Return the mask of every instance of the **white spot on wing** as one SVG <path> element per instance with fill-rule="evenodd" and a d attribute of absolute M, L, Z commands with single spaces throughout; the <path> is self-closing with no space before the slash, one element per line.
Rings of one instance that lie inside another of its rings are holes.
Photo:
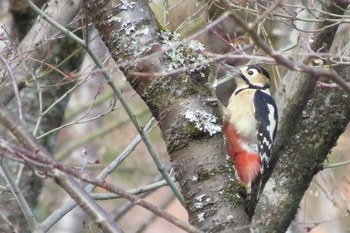
<path fill-rule="evenodd" d="M 268 129 L 270 136 L 271 139 L 274 140 L 273 135 L 274 129 L 276 128 L 277 124 L 276 120 L 274 119 L 275 111 L 276 110 L 273 105 L 269 104 L 267 104 L 269 111 L 269 113 L 268 118 L 270 123 L 270 127 Z"/>
<path fill-rule="evenodd" d="M 271 144 L 270 143 L 270 141 L 265 137 L 264 136 L 262 143 L 262 144 L 267 145 Z M 270 131 L 269 130 L 269 132 L 270 132 Z"/>

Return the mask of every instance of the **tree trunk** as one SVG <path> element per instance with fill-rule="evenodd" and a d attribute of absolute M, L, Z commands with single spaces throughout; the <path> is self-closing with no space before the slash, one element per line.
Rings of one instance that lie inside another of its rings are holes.
<path fill-rule="evenodd" d="M 207 98 L 211 97 L 211 92 L 205 85 L 209 72 L 208 67 L 204 66 L 171 75 L 159 76 L 153 76 L 153 74 L 170 71 L 173 67 L 177 67 L 183 59 L 187 63 L 200 61 L 201 55 L 196 52 L 193 43 L 183 44 L 176 40 L 176 36 L 162 30 L 145 0 L 131 1 L 102 1 L 90 0 L 84 2 L 85 7 L 113 57 L 120 67 L 133 87 L 144 100 L 159 123 L 175 172 L 176 178 L 180 185 L 185 199 L 185 206 L 189 214 L 190 223 L 206 232 L 231 232 L 238 226 L 242 226 L 248 224 L 248 218 L 244 209 L 245 203 L 244 197 L 240 195 L 241 187 L 234 177 L 231 164 L 226 161 L 225 150 L 223 146 L 222 134 L 219 130 L 221 123 L 220 113 L 217 108 L 206 104 Z M 160 49 L 177 43 L 181 46 L 173 46 L 171 53 L 161 53 Z M 142 77 L 135 72 L 143 72 Z"/>

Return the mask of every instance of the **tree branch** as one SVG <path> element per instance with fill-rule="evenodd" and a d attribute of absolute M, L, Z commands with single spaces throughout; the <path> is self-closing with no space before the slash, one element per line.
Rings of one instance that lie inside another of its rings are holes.
<path fill-rule="evenodd" d="M 185 201 L 185 206 L 189 214 L 190 222 L 204 231 L 219 232 L 232 232 L 238 226 L 245 226 L 248 222 L 247 214 L 244 209 L 245 199 L 238 194 L 241 188 L 238 182 L 231 182 L 234 180 L 230 165 L 225 159 L 224 148 L 222 148 L 222 135 L 215 131 L 214 136 L 203 129 L 220 126 L 220 114 L 218 109 L 206 104 L 206 99 L 211 97 L 211 91 L 205 87 L 208 71 L 206 65 L 172 75 L 159 77 L 130 75 L 130 73 L 156 73 L 170 70 L 176 65 L 176 59 L 190 61 L 190 57 L 199 62 L 200 56 L 193 47 L 176 40 L 176 35 L 162 31 L 146 1 L 141 0 L 133 1 L 102 1 L 90 0 L 83 3 L 113 57 L 117 63 L 125 64 L 120 67 L 133 87 L 147 104 L 155 117 L 158 121 L 174 167 L 176 178 L 180 185 Z M 167 52 L 163 52 L 163 48 L 179 43 Z M 211 126 L 206 119 L 215 119 Z M 149 59 L 141 59 L 147 55 Z M 127 64 L 123 61 L 132 61 Z"/>
<path fill-rule="evenodd" d="M 98 225 L 100 229 L 106 232 L 120 233 L 121 231 L 115 223 L 110 217 L 92 198 L 73 178 L 65 174 L 59 173 L 53 173 L 56 182 L 81 206 L 91 218 L 100 223 Z M 54 164 L 55 161 L 52 155 L 28 132 L 26 128 L 18 119 L 7 112 L 5 107 L 0 103 L 0 120 L 1 124 L 9 130 L 25 148 L 35 152 L 35 156 L 39 157 L 44 161 L 50 161 L 49 165 L 50 164 Z M 7 143 L 3 141 L 3 145 Z"/>
<path fill-rule="evenodd" d="M 320 166 L 330 150 L 335 144 L 339 136 L 345 128 L 350 116 L 350 109 L 346 102 L 349 96 L 333 89 L 323 90 L 317 90 L 313 93 L 317 79 L 321 77 L 328 78 L 343 88 L 346 92 L 350 93 L 350 87 L 347 82 L 346 78 L 348 74 L 342 65 L 333 69 L 316 66 L 312 66 L 313 59 L 312 55 L 301 63 L 297 63 L 281 54 L 277 53 L 259 37 L 252 25 L 244 21 L 233 9 L 231 14 L 236 23 L 250 35 L 255 44 L 271 57 L 275 59 L 276 63 L 291 69 L 283 79 L 280 87 L 276 94 L 276 101 L 279 111 L 280 119 L 276 142 L 273 149 L 272 169 L 280 156 L 281 158 L 271 178 L 268 182 L 253 217 L 253 222 L 262 232 L 285 232 L 295 215 L 302 197 L 313 177 L 319 171 Z M 314 41 L 311 45 L 311 49 L 316 52 L 323 52 L 330 48 L 339 24 L 333 25 L 329 20 L 324 20 L 317 23 L 317 32 L 313 37 Z M 322 12 L 319 16 L 320 20 L 331 12 L 334 18 L 338 18 L 347 10 L 348 3 L 322 1 Z M 335 118 L 325 117 L 335 112 L 340 112 Z M 265 174 L 263 187 L 270 175 Z M 221 1 L 227 6 L 231 4 L 228 0 Z M 328 105 L 324 106 L 329 98 Z M 293 71 L 303 72 L 297 74 Z"/>
<path fill-rule="evenodd" d="M 12 110 L 13 114 L 18 115 L 21 110 L 27 129 L 33 130 L 33 134 L 42 133 L 56 127 L 61 124 L 66 106 L 69 96 L 65 98 L 58 103 L 46 114 L 38 119 L 42 109 L 47 107 L 66 91 L 70 85 L 62 85 L 62 72 L 57 74 L 58 69 L 66 71 L 76 70 L 80 64 L 82 52 L 71 52 L 76 51 L 77 45 L 65 38 L 57 37 L 57 31 L 53 32 L 51 27 L 46 25 L 42 20 L 36 20 L 36 15 L 32 14 L 27 4 L 23 1 L 15 1 L 10 2 L 15 5 L 20 4 L 25 7 L 24 12 L 22 8 L 17 14 L 22 17 L 18 21 L 26 22 L 17 26 L 22 38 L 33 23 L 35 23 L 28 35 L 23 39 L 18 47 L 11 47 L 17 45 L 14 41 L 8 44 L 7 51 L 13 52 L 9 54 L 3 53 L 11 68 L 0 71 L 0 77 L 3 77 L 0 89 L 0 102 L 7 104 L 7 108 Z M 42 180 L 29 167 L 19 163 L 5 159 L 4 162 L 11 173 L 16 179 L 16 183 L 21 190 L 25 195 L 26 200 L 31 208 L 34 208 L 37 203 L 42 187 Z M 11 221 L 13 226 L 25 231 L 29 227 L 21 210 L 10 192 L 4 192 L 1 197 L 0 204 L 3 208 L 2 215 Z M 48 2 L 46 12 L 50 14 L 58 20 L 66 25 L 70 22 L 78 11 L 80 6 L 77 0 L 69 1 L 64 0 L 56 3 L 53 1 Z M 50 152 L 55 145 L 57 133 L 41 139 L 42 143 Z M 43 58 L 50 67 L 43 78 L 42 69 L 38 68 Z M 6 232 L 11 231 L 12 226 L 2 221 L 0 224 L 0 232 Z M 1 134 L 11 142 L 14 137 L 8 133 L 8 130 L 0 126 Z M 18 85 L 18 90 L 10 84 L 11 78 L 9 71 L 11 69 Z M 11 100 L 14 95 L 18 95 L 21 100 L 21 108 L 18 108 L 16 102 Z M 51 69 L 54 67 L 48 63 L 55 64 L 59 61 L 65 61 L 60 64 L 59 68 Z M 26 79 L 26 85 L 17 81 Z M 22 88 L 27 85 L 30 88 Z M 46 2 L 39 0 L 38 2 Z"/>
<path fill-rule="evenodd" d="M 62 26 L 61 25 L 39 9 L 31 0 L 27 0 L 28 4 L 41 16 L 49 23 L 67 36 L 71 38 L 86 50 L 99 69 L 101 69 L 104 77 L 118 98 L 136 129 L 141 136 L 156 166 L 162 175 L 163 175 L 164 179 L 168 181 L 170 187 L 181 203 L 185 203 L 182 195 L 168 173 L 164 169 L 164 167 L 150 140 L 147 135 L 143 132 L 137 119 L 123 96 L 121 91 L 119 87 L 115 83 L 113 79 L 109 73 L 105 70 L 103 65 L 99 59 L 89 47 L 83 40 L 76 36 L 70 31 Z"/>
<path fill-rule="evenodd" d="M 332 89 L 321 90 L 317 89 L 313 92 L 317 78 L 322 77 L 330 78 L 349 93 L 349 87 L 346 79 L 349 75 L 349 69 L 342 66 L 335 67 L 334 70 L 324 69 L 310 66 L 313 57 L 306 59 L 303 64 L 297 64 L 281 57 L 282 55 L 276 54 L 255 35 L 253 38 L 262 49 L 275 59 L 277 63 L 285 66 L 293 70 L 298 70 L 304 72 L 296 74 L 290 70 L 285 76 L 279 89 L 276 94 L 276 102 L 278 106 L 280 117 L 278 137 L 274 146 L 274 163 L 280 158 L 272 176 L 268 182 L 256 210 L 253 220 L 255 224 L 261 223 L 258 227 L 265 232 L 285 232 L 296 214 L 299 204 L 313 177 L 320 169 L 320 165 L 336 142 L 339 136 L 345 128 L 350 118 L 350 109 L 348 105 L 349 97 L 341 91 Z M 314 43 L 310 46 L 314 51 L 325 50 L 330 48 L 339 25 L 327 27 L 331 22 L 325 20 L 318 23 L 317 28 L 327 28 L 314 35 Z M 339 15 L 344 14 L 348 4 L 324 2 L 322 6 L 323 11 Z M 323 18 L 322 13 L 318 18 Z M 255 34 L 252 30 L 250 34 Z M 335 111 L 339 114 L 334 115 Z M 331 115 L 335 117 L 326 117 Z"/>
<path fill-rule="evenodd" d="M 261 223 L 260 228 L 267 232 L 285 232 L 293 219 L 299 207 L 299 204 L 312 179 L 323 167 L 323 162 L 326 158 L 329 152 L 334 146 L 337 140 L 346 127 L 350 119 L 349 97 L 342 90 L 330 89 L 316 89 L 308 101 L 302 117 L 292 131 L 291 129 L 288 135 L 289 139 L 279 152 L 280 158 L 270 179 L 267 183 L 263 194 L 257 206 L 254 221 L 257 223 Z M 340 66 L 335 69 L 345 78 L 349 77 L 350 71 L 349 66 Z"/>
<path fill-rule="evenodd" d="M 71 181 L 72 177 L 78 178 L 78 179 L 100 187 L 127 199 L 133 203 L 141 206 L 149 210 L 173 224 L 190 233 L 202 233 L 198 229 L 161 210 L 160 208 L 126 191 L 103 180 L 92 177 L 86 174 L 83 174 L 79 171 L 71 167 L 62 164 L 49 157 L 38 155 L 38 152 L 23 149 L 10 144 L 0 138 L 0 148 L 20 157 L 27 161 L 30 164 L 35 164 L 37 168 L 47 176 L 54 178 L 54 180 L 64 188 L 69 187 L 66 191 L 80 204 L 85 203 L 89 205 L 94 204 L 89 199 L 92 197 L 87 193 L 78 185 L 71 186 Z M 101 230 L 105 230 L 107 232 L 121 232 L 120 230 L 109 228 L 108 224 L 114 223 L 114 221 L 105 223 L 111 219 L 106 219 L 103 212 L 98 212 L 100 215 L 93 219 L 98 222 L 98 225 L 105 225 L 102 227 L 100 226 Z M 0 117 L 2 117 L 1 112 L 0 113 Z"/>
<path fill-rule="evenodd" d="M 25 85 L 23 81 L 28 78 L 28 76 L 40 66 L 40 62 L 34 62 L 26 58 L 33 57 L 41 60 L 41 56 L 47 52 L 47 50 L 52 44 L 55 41 L 54 38 L 58 31 L 44 20 L 40 18 L 33 26 L 15 50 L 15 53 L 8 59 L 15 77 L 20 89 L 24 87 Z M 81 7 L 82 1 L 80 0 L 65 0 L 61 1 L 49 1 L 45 12 L 50 15 L 57 22 L 65 26 L 76 16 Z M 15 92 L 5 86 L 1 86 L 0 91 L 0 102 L 6 105 L 14 96 Z M 7 76 L 5 72 L 0 72 L 0 77 Z M 50 37 L 50 41 L 46 39 Z"/>

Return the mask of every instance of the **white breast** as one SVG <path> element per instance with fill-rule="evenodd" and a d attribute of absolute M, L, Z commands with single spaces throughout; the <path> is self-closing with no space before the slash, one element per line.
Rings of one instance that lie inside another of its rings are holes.
<path fill-rule="evenodd" d="M 256 120 L 254 114 L 255 110 L 254 109 L 254 105 L 253 101 L 254 91 L 250 90 L 244 90 L 238 94 L 231 97 L 227 109 L 227 117 L 229 117 L 229 121 L 235 128 L 238 134 L 247 140 L 251 143 L 257 143 L 257 137 Z"/>

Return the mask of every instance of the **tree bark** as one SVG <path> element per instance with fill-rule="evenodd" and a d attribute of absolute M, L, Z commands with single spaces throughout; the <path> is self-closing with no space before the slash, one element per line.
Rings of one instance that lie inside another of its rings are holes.
<path fill-rule="evenodd" d="M 181 43 L 169 32 L 162 31 L 162 27 L 158 24 L 146 1 L 89 0 L 84 2 L 85 7 L 113 57 L 133 87 L 144 100 L 159 123 L 175 172 L 176 178 L 180 185 L 185 199 L 185 206 L 189 214 L 190 223 L 206 232 L 231 232 L 238 226 L 245 226 L 248 222 L 248 218 L 244 209 L 245 203 L 244 197 L 239 194 L 242 188 L 235 179 L 232 170 L 232 165 L 226 161 L 222 139 L 222 134 L 214 130 L 221 126 L 221 117 L 217 108 L 206 104 L 206 99 L 211 97 L 211 92 L 205 85 L 209 72 L 208 67 L 201 67 L 172 75 L 158 76 L 152 76 L 152 73 L 166 72 L 179 65 L 181 61 L 194 63 L 199 61 L 200 56 L 191 45 Z M 161 52 L 162 48 L 176 44 L 179 46 L 173 46 L 171 53 Z M 143 75 L 139 75 L 135 72 L 143 72 Z M 236 232 L 246 231 L 246 228 Z M 217 119 L 210 123 L 211 119 Z M 147 56 L 145 60 L 141 58 Z"/>
<path fill-rule="evenodd" d="M 180 47 L 171 35 L 165 33 L 155 19 L 147 4 L 142 1 L 90 0 L 85 2 L 85 7 L 114 58 L 133 87 L 148 105 L 153 114 L 159 122 L 176 174 L 186 201 L 186 207 L 191 223 L 206 232 L 231 232 L 238 226 L 245 226 L 249 222 L 245 209 L 245 199 L 239 194 L 242 190 L 238 183 L 230 180 L 233 176 L 224 157 L 221 134 L 210 135 L 196 128 L 186 113 L 193 113 L 198 124 L 198 118 L 208 115 L 220 118 L 220 114 L 216 108 L 206 105 L 205 100 L 212 95 L 204 85 L 208 72 L 207 67 L 201 67 L 197 70 L 162 76 L 153 74 L 165 73 L 178 65 L 177 58 L 162 50 L 171 44 L 176 55 L 186 57 L 180 51 L 186 46 L 183 42 Z M 321 168 L 321 164 L 350 119 L 347 95 L 340 91 L 314 89 L 318 77 L 303 74 L 292 80 L 285 78 L 276 98 L 281 111 L 281 130 L 274 150 L 281 159 L 276 168 L 257 207 L 256 213 L 253 218 L 255 224 L 264 223 L 260 225 L 263 232 L 284 232 L 294 217 L 300 201 L 312 178 Z M 311 47 L 316 51 L 325 45 L 329 48 L 332 43 L 337 25 L 315 35 L 316 41 Z M 322 2 L 324 11 L 342 15 L 347 4 L 328 2 Z M 331 119 L 325 117 L 337 110 L 337 116 Z M 313 58 L 306 60 L 306 65 L 312 65 Z M 347 70 L 341 69 L 342 77 L 346 77 Z M 319 27 L 330 24 L 325 20 Z M 193 48 L 188 48 L 187 53 L 194 52 Z M 141 58 L 148 55 L 147 59 Z"/>
<path fill-rule="evenodd" d="M 314 77 L 306 73 L 297 73 L 290 70 L 285 76 L 276 95 L 276 102 L 280 112 L 280 125 L 276 142 L 273 149 L 276 159 L 274 163 L 279 159 L 271 177 L 267 183 L 257 206 L 253 221 L 259 229 L 265 232 L 285 232 L 296 214 L 301 200 L 313 178 L 322 168 L 323 162 L 350 120 L 349 96 L 343 90 L 335 89 L 315 89 L 316 82 L 320 77 Z M 320 31 L 314 35 L 315 42 L 310 47 L 315 51 L 329 52 L 338 28 L 337 25 Z M 336 3 L 325 1 L 322 4 L 322 11 L 340 15 L 334 18 L 341 18 L 349 3 Z M 345 80 L 349 81 L 349 68 L 345 66 L 338 66 L 333 69 Z M 330 25 L 326 20 L 319 23 L 315 28 L 320 29 Z M 309 57 L 304 63 L 312 66 L 313 58 Z M 330 17 L 326 14 L 320 14 L 319 18 Z"/>

